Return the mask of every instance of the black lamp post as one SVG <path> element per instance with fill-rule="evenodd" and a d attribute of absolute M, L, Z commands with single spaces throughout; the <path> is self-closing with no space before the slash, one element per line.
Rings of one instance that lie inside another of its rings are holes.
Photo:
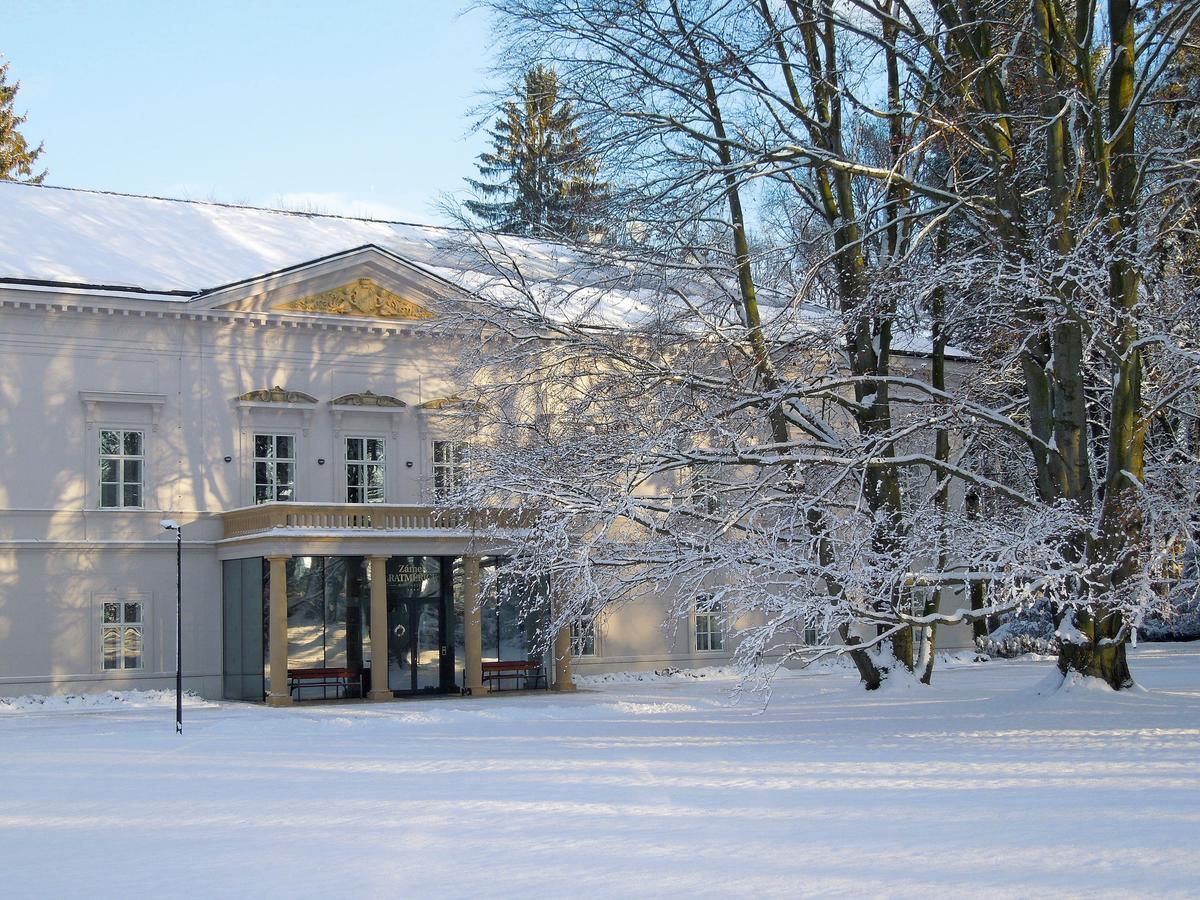
<path fill-rule="evenodd" d="M 176 732 L 182 735 L 182 676 L 181 655 L 182 633 L 181 619 L 182 605 L 181 554 L 182 544 L 182 528 L 176 520 L 170 519 L 165 519 L 160 522 L 162 528 L 176 532 L 177 592 L 176 633 Z"/>

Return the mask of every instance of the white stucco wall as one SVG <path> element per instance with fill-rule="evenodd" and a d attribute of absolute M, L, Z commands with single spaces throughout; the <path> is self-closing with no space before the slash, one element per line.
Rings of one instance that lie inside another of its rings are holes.
<path fill-rule="evenodd" d="M 223 535 L 218 512 L 253 503 L 252 438 L 256 430 L 292 432 L 297 440 L 297 499 L 312 502 L 344 502 L 343 435 L 381 435 L 387 439 L 387 502 L 418 503 L 429 498 L 431 441 L 439 434 L 438 414 L 416 408 L 421 401 L 454 393 L 447 376 L 457 353 L 453 340 L 369 332 L 348 322 L 346 328 L 256 325 L 227 319 L 158 317 L 163 301 L 116 301 L 129 312 L 0 307 L 0 694 L 173 684 L 175 566 L 173 537 L 158 524 L 166 516 L 184 524 L 184 666 L 189 685 L 209 696 L 220 696 L 221 576 L 217 542 Z M 107 427 L 134 428 L 145 432 L 144 510 L 99 509 L 98 430 Z M 100 670 L 98 597 L 135 596 L 146 604 L 146 668 L 133 674 Z M 347 411 L 337 420 L 326 401 L 343 394 L 366 391 L 398 397 L 410 405 L 397 414 Z M 239 408 L 235 397 L 275 385 L 310 394 L 320 401 L 303 409 Z M 80 391 L 161 395 L 162 405 L 101 401 L 89 409 Z M 80 303 L 79 297 L 41 295 L 38 302 Z"/>
<path fill-rule="evenodd" d="M 221 695 L 221 559 L 263 555 L 267 544 L 223 545 L 219 512 L 253 504 L 252 440 L 256 430 L 294 434 L 297 448 L 297 501 L 344 503 L 343 438 L 349 434 L 386 437 L 388 503 L 417 504 L 431 499 L 431 440 L 451 433 L 446 417 L 419 408 L 420 402 L 456 393 L 451 374 L 463 351 L 452 335 L 413 332 L 360 320 L 254 314 L 249 300 L 238 305 L 239 313 L 199 309 L 176 301 L 0 288 L 0 694 L 171 685 L 174 665 L 174 538 L 158 524 L 166 516 L 184 524 L 184 665 L 188 686 L 214 698 Z M 723 652 L 697 653 L 692 618 L 671 625 L 667 599 L 649 596 L 607 613 L 599 628 L 596 656 L 576 660 L 579 673 L 727 663 L 731 641 Z M 104 427 L 137 428 L 145 433 L 145 509 L 99 509 L 98 432 Z M 141 599 L 146 609 L 146 666 L 136 673 L 103 672 L 99 664 L 99 602 L 127 596 Z M 397 413 L 348 410 L 336 416 L 329 399 L 367 390 L 400 398 L 409 405 Z M 314 396 L 316 404 L 238 404 L 240 394 L 277 385 Z M 462 552 L 427 541 L 398 543 L 391 553 Z M 969 645 L 967 629 L 943 629 L 942 647 Z M 128 394 L 151 395 L 154 402 L 123 402 Z M 325 552 L 364 552 L 348 547 Z"/>

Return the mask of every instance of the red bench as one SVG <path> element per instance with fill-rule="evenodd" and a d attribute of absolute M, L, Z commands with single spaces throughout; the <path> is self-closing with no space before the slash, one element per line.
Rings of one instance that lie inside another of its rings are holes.
<path fill-rule="evenodd" d="M 491 661 L 482 663 L 482 680 L 486 684 L 493 682 L 497 685 L 496 690 L 503 690 L 500 686 L 505 679 L 524 679 L 524 688 L 529 689 L 531 679 L 534 687 L 538 687 L 538 681 L 542 681 L 542 686 L 548 687 L 542 660 L 517 660 L 515 661 Z"/>
<path fill-rule="evenodd" d="M 358 696 L 363 697 L 363 674 L 361 669 L 343 668 L 316 668 L 294 669 L 288 668 L 289 694 L 295 690 L 298 701 L 300 697 L 300 688 L 305 687 L 321 687 L 323 699 L 327 698 L 327 688 L 333 687 L 341 690 L 343 698 L 347 690 L 356 682 L 358 687 Z"/>

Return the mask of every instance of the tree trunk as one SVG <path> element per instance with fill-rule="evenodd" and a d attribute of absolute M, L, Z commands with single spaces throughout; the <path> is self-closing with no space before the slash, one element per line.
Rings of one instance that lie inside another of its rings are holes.
<path fill-rule="evenodd" d="M 1143 519 L 1138 493 L 1144 478 L 1145 429 L 1141 391 L 1142 363 L 1136 314 L 1139 291 L 1139 274 L 1133 263 L 1137 247 L 1138 209 L 1138 172 L 1134 141 L 1136 117 L 1131 111 L 1134 95 L 1136 51 L 1135 38 L 1135 12 L 1129 0 L 1108 0 L 1111 71 L 1108 98 L 1107 124 L 1111 139 L 1107 200 L 1109 248 L 1109 305 L 1112 318 L 1111 341 L 1115 362 L 1113 373 L 1104 492 L 1096 537 L 1090 542 L 1089 553 L 1105 571 L 1092 612 L 1077 608 L 1072 617 L 1075 631 L 1060 649 L 1058 665 L 1064 676 L 1072 672 L 1101 678 L 1116 691 L 1134 685 L 1125 657 L 1126 630 L 1118 612 L 1105 600 L 1104 591 L 1118 591 L 1138 571 Z"/>
<path fill-rule="evenodd" d="M 1132 687 L 1134 682 L 1127 663 L 1126 643 L 1122 640 L 1109 642 L 1063 643 L 1058 656 L 1058 669 L 1065 676 L 1071 673 L 1102 679 L 1115 691 Z"/>
<path fill-rule="evenodd" d="M 974 611 L 982 610 L 986 604 L 986 583 L 982 581 L 972 581 L 968 587 L 970 603 L 970 608 Z M 976 642 L 985 637 L 997 626 L 992 617 L 975 619 L 972 624 L 973 630 L 973 636 Z M 968 490 L 965 499 L 965 509 L 968 519 L 978 519 L 980 515 L 980 497 L 974 490 Z"/>
<path fill-rule="evenodd" d="M 927 685 L 931 685 L 933 674 L 935 657 L 937 646 L 937 623 L 929 625 L 923 646 L 922 659 L 923 666 L 920 675 L 921 682 Z"/>
<path fill-rule="evenodd" d="M 932 292 L 930 310 L 932 347 L 930 376 L 933 389 L 947 392 L 946 364 L 945 290 L 939 283 Z M 950 481 L 939 475 L 939 482 L 933 499 L 938 519 L 939 548 L 936 566 L 938 574 L 945 572 L 950 562 L 946 547 L 946 523 L 950 499 Z M 931 684 L 936 654 L 937 624 L 929 624 L 922 648 L 922 657 L 920 661 L 920 680 L 927 685 Z M 935 432 L 934 456 L 937 460 L 944 463 L 950 460 L 950 436 L 947 429 L 940 427 Z M 938 230 L 935 240 L 935 259 L 939 265 L 944 260 L 949 246 L 949 229 L 944 225 Z M 927 616 L 940 612 L 943 598 L 943 590 L 940 586 L 930 592 L 923 612 Z"/>
<path fill-rule="evenodd" d="M 914 630 L 910 628 L 903 628 L 892 637 L 891 642 L 893 655 L 898 662 L 911 672 L 914 668 Z"/>
<path fill-rule="evenodd" d="M 857 668 L 862 682 L 866 690 L 874 690 L 879 688 L 882 682 L 882 674 L 867 651 L 863 650 L 851 650 L 850 655 Z M 850 635 L 848 626 L 843 625 L 838 628 L 839 635 L 845 645 L 852 647 L 862 642 L 859 637 Z"/>
<path fill-rule="evenodd" d="M 882 682 L 882 674 L 869 653 L 864 650 L 851 650 L 850 655 L 858 671 L 862 682 L 866 690 L 876 690 Z M 816 545 L 819 562 L 828 569 L 832 563 L 832 552 L 825 537 L 826 525 L 819 512 L 810 508 L 807 515 L 808 527 L 817 537 Z M 838 634 L 844 645 L 852 647 L 862 642 L 860 638 L 851 635 L 847 624 L 842 624 L 838 629 Z M 844 591 L 841 585 L 827 582 L 826 587 L 832 598 L 844 598 Z"/>

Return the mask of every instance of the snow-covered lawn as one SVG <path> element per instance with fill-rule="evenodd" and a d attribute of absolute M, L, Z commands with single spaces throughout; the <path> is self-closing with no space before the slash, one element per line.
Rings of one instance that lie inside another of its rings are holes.
<path fill-rule="evenodd" d="M 12 711 L 0 716 L 0 892 L 9 897 L 499 897 L 804 895 L 926 896 L 1198 895 L 1200 886 L 1200 646 L 1145 645 L 1135 652 L 1134 672 L 1146 691 L 1116 697 L 1084 689 L 1043 697 L 1034 692 L 1051 664 L 1024 661 L 942 669 L 937 687 L 865 694 L 846 673 L 781 678 L 765 713 L 752 701 L 729 705 L 729 678 L 608 684 L 578 694 L 314 706 L 278 710 L 229 703 L 188 707 L 184 737 L 173 735 L 173 705 L 110 703 L 104 712 Z"/>

